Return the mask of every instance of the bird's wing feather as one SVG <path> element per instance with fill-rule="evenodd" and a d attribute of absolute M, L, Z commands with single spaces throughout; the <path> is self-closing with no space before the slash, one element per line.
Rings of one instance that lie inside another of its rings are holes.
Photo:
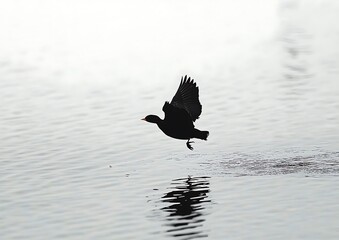
<path fill-rule="evenodd" d="M 165 115 L 164 121 L 169 122 L 174 125 L 181 126 L 179 125 L 184 125 L 194 127 L 191 117 L 185 109 L 179 108 L 174 106 L 168 102 L 165 102 L 165 103 L 162 109 L 164 111 Z"/>
<path fill-rule="evenodd" d="M 202 106 L 199 101 L 199 90 L 194 81 L 194 80 L 189 77 L 186 76 L 181 78 L 181 82 L 177 91 L 172 100 L 170 104 L 175 107 L 183 109 L 187 111 L 187 112 L 190 116 L 193 122 L 197 119 L 198 119 L 202 111 Z"/>

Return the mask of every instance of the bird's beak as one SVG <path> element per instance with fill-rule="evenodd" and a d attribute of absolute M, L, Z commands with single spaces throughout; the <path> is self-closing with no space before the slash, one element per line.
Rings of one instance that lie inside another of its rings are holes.
<path fill-rule="evenodd" d="M 146 119 L 144 118 L 140 120 L 146 121 Z"/>

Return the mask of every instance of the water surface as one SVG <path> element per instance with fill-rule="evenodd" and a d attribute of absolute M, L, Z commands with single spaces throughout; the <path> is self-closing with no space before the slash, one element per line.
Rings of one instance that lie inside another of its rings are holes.
<path fill-rule="evenodd" d="M 338 4 L 334 1 L 248 1 L 227 2 L 183 1 L 176 3 L 165 1 L 104 1 L 99 3 L 94 1 L 32 1 L 28 3 L 20 1 L 0 3 L 0 30 L 2 34 L 0 41 L 0 166 L 0 234 L 3 239 L 239 239 L 338 239 L 339 191 L 337 180 L 339 173 L 339 46 Z M 147 114 L 163 115 L 161 109 L 164 102 L 172 98 L 179 84 L 180 77 L 186 74 L 192 76 L 199 84 L 203 113 L 196 125 L 199 129 L 211 131 L 207 142 L 196 140 L 193 153 L 186 148 L 185 142 L 166 137 L 153 125 L 140 121 Z"/>

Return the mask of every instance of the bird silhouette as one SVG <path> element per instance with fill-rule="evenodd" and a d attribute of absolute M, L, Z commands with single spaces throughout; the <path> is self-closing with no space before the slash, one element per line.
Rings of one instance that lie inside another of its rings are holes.
<path fill-rule="evenodd" d="M 195 128 L 193 122 L 198 119 L 201 114 L 202 110 L 202 106 L 199 101 L 199 89 L 193 79 L 186 76 L 181 78 L 181 81 L 178 89 L 171 102 L 165 102 L 165 103 L 162 109 L 166 115 L 163 120 L 155 115 L 147 115 L 145 118 L 141 119 L 151 123 L 156 123 L 159 128 L 168 136 L 177 139 L 187 140 L 186 145 L 190 150 L 194 150 L 190 143 L 195 143 L 189 139 L 196 138 L 206 140 L 209 134 L 209 131 L 201 131 Z"/>

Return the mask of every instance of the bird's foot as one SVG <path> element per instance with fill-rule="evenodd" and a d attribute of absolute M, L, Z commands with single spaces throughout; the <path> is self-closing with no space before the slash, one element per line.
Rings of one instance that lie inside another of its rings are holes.
<path fill-rule="evenodd" d="M 192 148 L 191 143 L 194 143 L 194 141 L 191 141 L 190 143 L 189 139 L 186 143 L 186 146 L 191 150 L 193 150 L 193 146 Z"/>

